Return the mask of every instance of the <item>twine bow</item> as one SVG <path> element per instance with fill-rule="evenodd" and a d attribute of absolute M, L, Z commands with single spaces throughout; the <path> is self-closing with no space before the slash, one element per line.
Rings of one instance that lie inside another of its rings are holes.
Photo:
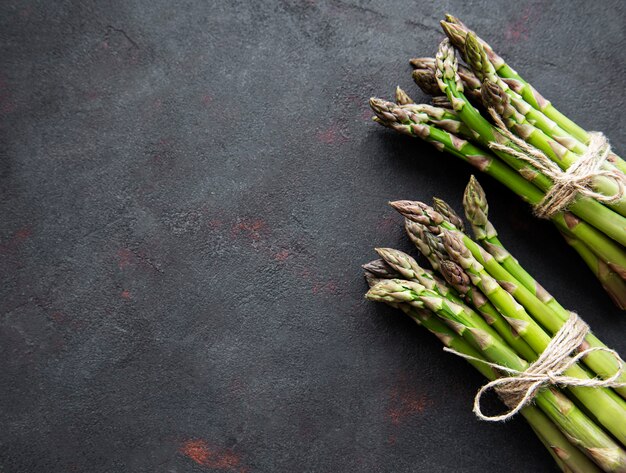
<path fill-rule="evenodd" d="M 515 370 L 499 364 L 490 362 L 446 348 L 443 350 L 470 360 L 478 361 L 511 375 L 496 379 L 484 385 L 477 393 L 474 400 L 473 412 L 481 420 L 495 422 L 508 420 L 530 403 L 541 389 L 548 385 L 571 386 L 580 386 L 597 388 L 606 387 L 624 387 L 626 383 L 618 382 L 624 368 L 624 362 L 616 351 L 605 347 L 593 347 L 582 350 L 574 356 L 570 356 L 583 342 L 589 331 L 589 326 L 573 312 L 570 317 L 554 336 L 539 358 L 524 371 Z M 606 379 L 584 379 L 563 375 L 566 370 L 573 366 L 582 358 L 594 351 L 604 351 L 613 355 L 619 367 L 614 375 Z M 510 409 L 503 414 L 491 416 L 483 414 L 481 405 L 482 395 L 493 389 Z"/>
<path fill-rule="evenodd" d="M 537 217 L 548 219 L 557 213 L 566 209 L 578 195 L 589 197 L 601 202 L 612 203 L 623 197 L 625 192 L 624 177 L 617 169 L 601 169 L 604 163 L 611 153 L 611 148 L 605 136 L 599 132 L 590 132 L 590 142 L 586 150 L 574 164 L 564 171 L 541 151 L 515 135 L 507 129 L 501 118 L 493 108 L 489 108 L 489 112 L 498 127 L 498 132 L 515 145 L 515 147 L 494 141 L 489 143 L 489 148 L 510 154 L 532 165 L 539 171 L 551 179 L 554 184 L 546 193 L 543 199 L 533 207 Z M 613 195 L 607 195 L 597 192 L 590 188 L 593 179 L 602 176 L 614 180 L 617 188 Z"/>

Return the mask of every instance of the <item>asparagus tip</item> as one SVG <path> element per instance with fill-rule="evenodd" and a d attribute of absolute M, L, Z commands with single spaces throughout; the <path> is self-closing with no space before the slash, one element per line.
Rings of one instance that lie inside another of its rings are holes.
<path fill-rule="evenodd" d="M 486 108 L 493 108 L 498 115 L 503 115 L 510 103 L 510 100 L 508 95 L 502 87 L 496 83 L 488 79 L 485 79 L 482 84 L 480 90 L 483 103 Z"/>
<path fill-rule="evenodd" d="M 464 224 L 462 220 L 458 215 L 456 211 L 445 201 L 437 197 L 433 197 L 433 205 L 434 209 L 438 212 L 450 223 L 455 226 L 458 230 L 464 231 Z"/>
<path fill-rule="evenodd" d="M 466 217 L 474 227 L 485 227 L 488 223 L 488 204 L 484 190 L 474 175 L 472 175 L 464 192 L 463 199 L 463 204 Z"/>
<path fill-rule="evenodd" d="M 397 86 L 395 92 L 395 98 L 396 102 L 398 105 L 402 105 L 413 104 L 414 102 L 406 92 L 399 86 Z"/>
<path fill-rule="evenodd" d="M 436 75 L 434 70 L 430 69 L 415 69 L 412 73 L 412 77 L 414 81 L 423 92 L 429 95 L 434 96 L 442 95 L 439 84 L 436 79 Z"/>
<path fill-rule="evenodd" d="M 444 32 L 449 39 L 452 43 L 459 51 L 463 51 L 467 34 L 466 30 L 456 23 L 447 19 L 439 22 Z"/>
<path fill-rule="evenodd" d="M 408 63 L 415 69 L 434 69 L 435 65 L 435 59 L 432 57 L 421 57 L 417 58 L 411 58 Z"/>

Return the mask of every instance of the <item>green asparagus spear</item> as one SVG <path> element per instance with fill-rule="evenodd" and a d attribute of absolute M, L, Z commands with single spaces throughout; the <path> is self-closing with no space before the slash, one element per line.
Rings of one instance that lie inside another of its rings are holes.
<path fill-rule="evenodd" d="M 589 143 L 590 137 L 586 131 L 560 112 L 547 100 L 540 94 L 499 56 L 493 50 L 484 40 L 476 36 L 477 39 L 486 52 L 490 62 L 498 74 L 512 90 L 521 95 L 525 102 L 535 109 L 540 111 L 548 118 L 573 137 L 585 145 Z M 446 15 L 446 20 L 441 22 L 441 26 L 450 40 L 460 52 L 465 52 L 465 40 L 469 33 L 476 34 L 468 28 L 459 20 L 451 15 Z M 626 162 L 613 152 L 607 160 L 623 173 L 626 173 Z"/>
<path fill-rule="evenodd" d="M 448 324 L 457 334 L 470 342 L 474 348 L 479 350 L 487 360 L 522 372 L 529 366 L 507 346 L 500 343 L 472 324 L 465 311 L 465 307 L 446 300 L 416 283 L 400 280 L 383 280 L 368 291 L 366 298 L 376 301 L 408 304 L 419 309 L 429 309 Z M 572 443 L 576 445 L 602 468 L 606 471 L 626 472 L 626 452 L 570 401 L 556 390 L 549 388 L 539 392 L 535 398 L 535 402 L 568 437 Z"/>
<path fill-rule="evenodd" d="M 553 307 L 547 306 L 505 269 L 492 257 L 470 238 L 465 235 L 461 234 L 464 243 L 478 263 L 486 269 L 490 276 L 505 285 L 506 289 L 535 319 L 542 326 L 552 334 L 556 334 L 570 314 L 563 308 L 563 312 L 555 311 Z M 398 201 L 390 204 L 406 218 L 413 220 L 430 228 L 436 233 L 445 230 L 458 231 L 455 227 L 444 220 L 442 216 L 426 205 L 420 202 L 406 201 Z M 582 360 L 602 377 L 607 378 L 614 375 L 618 367 L 617 362 L 611 355 L 601 352 L 592 352 Z M 586 341 L 591 346 L 605 346 L 592 334 L 588 334 Z M 615 388 L 623 396 L 624 388 Z M 620 380 L 624 380 L 623 374 Z"/>
<path fill-rule="evenodd" d="M 381 99 L 372 98 L 369 103 L 377 115 L 376 120 L 383 125 L 410 136 L 419 137 L 434 145 L 438 150 L 445 151 L 460 158 L 500 181 L 529 203 L 535 204 L 541 201 L 543 195 L 537 187 L 521 175 L 533 177 L 536 173 L 526 164 L 521 164 L 519 174 L 496 158 L 490 152 L 483 150 L 453 134 L 440 129 L 430 124 L 427 114 L 418 114 Z M 626 279 L 626 254 L 622 247 L 591 226 L 568 213 L 560 213 L 553 216 L 552 220 L 559 229 L 567 230 L 574 234 L 590 248 L 618 274 Z"/>
<path fill-rule="evenodd" d="M 473 228 L 477 238 L 508 274 L 496 270 L 499 277 L 505 276 L 507 282 L 516 285 L 522 285 L 550 309 L 543 311 L 545 317 L 550 319 L 550 324 L 546 327 L 554 333 L 554 329 L 558 328 L 569 318 L 570 313 L 534 279 L 504 247 L 498 238 L 495 227 L 488 221 L 488 205 L 484 191 L 476 179 L 472 177 L 466 189 L 464 196 L 464 206 L 466 210 L 466 215 Z M 585 358 L 585 362 L 595 373 L 606 378 L 613 375 L 618 368 L 615 358 L 605 351 L 598 351 L 592 353 Z M 613 290 L 618 301 L 626 299 L 626 293 L 623 279 L 610 270 L 606 264 L 599 265 L 600 260 L 595 257 L 595 269 L 603 272 L 597 276 L 613 281 Z M 589 347 L 607 348 L 596 336 L 591 333 L 585 339 Z M 593 261 L 595 256 L 589 249 L 585 248 L 585 255 L 581 255 L 584 259 Z M 626 386 L 614 388 L 621 396 L 626 397 Z M 576 237 L 566 230 L 561 231 L 572 240 Z M 626 373 L 619 379 L 626 384 Z M 619 279 L 620 286 L 614 282 Z"/>
<path fill-rule="evenodd" d="M 569 245 L 576 251 L 591 270 L 596 276 L 617 307 L 626 311 L 626 282 L 616 273 L 586 245 L 569 232 L 562 230 L 561 233 Z M 622 388 L 616 390 L 626 398 L 626 389 Z M 626 377 L 625 375 L 621 381 L 626 382 Z"/>
<path fill-rule="evenodd" d="M 572 444 L 550 419 L 537 408 L 530 405 L 523 408 L 520 412 L 563 470 L 578 473 L 598 473 L 600 470 Z M 475 358 L 466 360 L 490 381 L 496 379 L 498 375 L 493 368 L 477 360 L 484 360 L 482 354 L 430 312 L 424 309 L 417 309 L 405 303 L 388 303 L 392 306 L 400 309 L 420 325 L 424 327 L 440 339 L 445 346 L 465 355 Z M 395 271 L 382 260 L 375 260 L 363 266 L 366 270 L 366 278 L 371 287 L 375 285 L 371 276 L 376 275 L 383 277 Z"/>
<path fill-rule="evenodd" d="M 419 266 L 415 260 L 405 253 L 389 248 L 376 248 L 377 252 L 393 270 L 397 272 L 405 279 L 414 280 L 443 297 L 459 304 L 463 302 L 458 296 L 456 290 L 472 302 L 473 306 L 481 313 L 482 317 L 468 307 L 468 312 L 474 319 L 475 324 L 493 337 L 502 337 L 501 341 L 508 344 L 522 357 L 526 360 L 536 359 L 536 354 L 528 344 L 519 336 L 480 292 L 474 290 L 473 286 L 455 280 L 451 285 L 456 291 L 451 290 L 449 286 Z M 445 279 L 450 282 L 445 272 L 440 270 Z"/>
<path fill-rule="evenodd" d="M 441 90 L 445 92 L 460 118 L 473 130 L 478 134 L 477 138 L 485 147 L 496 140 L 507 141 L 469 102 L 463 94 L 463 87 L 457 72 L 458 65 L 454 52 L 447 39 L 441 42 L 436 58 L 437 64 L 437 77 Z M 612 211 L 593 199 L 581 197 L 570 205 L 570 211 L 597 228 L 622 245 L 626 245 L 626 219 L 620 215 Z M 548 178 L 539 172 L 532 176 L 532 182 L 545 192 L 553 185 Z M 521 160 L 507 153 L 495 151 L 498 156 L 515 169 L 520 169 Z"/>
<path fill-rule="evenodd" d="M 470 251 L 465 245 L 459 231 L 444 231 L 442 238 L 449 255 L 467 271 L 472 280 L 501 312 L 507 320 L 537 353 L 543 352 L 551 340 L 549 336 L 514 298 L 511 294 L 504 290 L 501 286 L 472 255 Z M 622 444 L 626 446 L 626 403 L 607 388 L 570 387 L 570 390 L 586 407 Z M 591 379 L 587 372 L 577 364 L 565 371 L 566 375 L 582 379 Z"/>

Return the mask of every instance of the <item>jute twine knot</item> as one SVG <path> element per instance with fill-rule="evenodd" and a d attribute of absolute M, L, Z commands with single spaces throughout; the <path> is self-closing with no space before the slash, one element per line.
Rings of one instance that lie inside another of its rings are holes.
<path fill-rule="evenodd" d="M 585 152 L 581 155 L 577 161 L 564 171 L 541 151 L 515 135 L 507 129 L 501 118 L 493 108 L 489 108 L 489 112 L 498 128 L 498 132 L 515 145 L 515 147 L 494 141 L 489 143 L 489 148 L 510 154 L 530 164 L 553 181 L 553 185 L 546 193 L 543 199 L 534 206 L 534 212 L 538 217 L 548 219 L 567 208 L 578 195 L 589 197 L 601 202 L 612 203 L 623 197 L 625 192 L 624 177 L 617 169 L 601 169 L 611 152 L 611 148 L 605 136 L 599 132 L 590 132 L 590 141 Z M 594 179 L 601 176 L 614 180 L 617 188 L 613 195 L 606 195 L 595 191 L 590 187 Z"/>
<path fill-rule="evenodd" d="M 570 356 L 583 342 L 589 331 L 589 326 L 573 312 L 570 317 L 554 336 L 539 358 L 524 371 L 520 371 L 495 363 L 490 362 L 446 348 L 444 350 L 464 358 L 480 362 L 511 375 L 493 380 L 482 387 L 477 393 L 474 400 L 473 412 L 481 420 L 495 422 L 508 420 L 530 403 L 542 388 L 548 385 L 569 386 L 580 386 L 597 388 L 610 387 L 624 387 L 626 383 L 618 382 L 624 368 L 624 362 L 616 351 L 605 347 L 597 347 L 587 348 L 578 352 L 575 356 Z M 615 358 L 618 368 L 614 375 L 605 379 L 594 378 L 590 379 L 582 379 L 561 374 L 574 365 L 582 358 L 594 351 L 604 351 L 609 353 Z M 494 390 L 509 409 L 504 414 L 492 416 L 484 414 L 481 407 L 482 396 L 490 390 Z"/>

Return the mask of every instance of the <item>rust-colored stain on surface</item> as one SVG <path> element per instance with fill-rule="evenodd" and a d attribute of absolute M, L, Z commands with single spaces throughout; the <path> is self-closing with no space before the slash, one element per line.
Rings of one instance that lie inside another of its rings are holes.
<path fill-rule="evenodd" d="M 332 127 L 320 131 L 316 135 L 317 139 L 322 143 L 327 144 L 344 143 L 348 141 L 348 138 L 342 130 Z"/>
<path fill-rule="evenodd" d="M 312 287 L 313 294 L 329 294 L 334 295 L 339 293 L 339 285 L 336 281 L 331 280 L 325 281 L 315 282 Z"/>
<path fill-rule="evenodd" d="M 184 442 L 179 449 L 181 453 L 199 465 L 209 468 L 230 471 L 235 471 L 239 473 L 248 473 L 248 468 L 242 465 L 239 457 L 232 451 L 228 449 L 215 448 L 209 445 L 205 440 L 199 439 L 191 439 Z"/>
<path fill-rule="evenodd" d="M 116 255 L 118 260 L 118 265 L 119 269 L 124 269 L 130 265 L 134 256 L 132 252 L 129 249 L 123 248 L 118 251 Z"/>
<path fill-rule="evenodd" d="M 290 257 L 290 253 L 288 249 L 282 249 L 274 254 L 273 258 L 277 261 L 285 261 Z"/>
<path fill-rule="evenodd" d="M 264 220 L 260 219 L 242 219 L 232 226 L 231 232 L 233 237 L 236 237 L 241 235 L 245 236 L 254 241 L 259 240 L 262 234 L 267 233 L 268 229 L 267 224 Z"/>
<path fill-rule="evenodd" d="M 33 233 L 31 226 L 24 226 L 15 232 L 9 240 L 5 242 L 0 242 L 0 253 L 8 253 L 18 248 L 17 247 L 31 237 Z"/>
<path fill-rule="evenodd" d="M 522 9 L 519 14 L 511 18 L 505 26 L 505 38 L 514 42 L 518 42 L 528 40 L 529 36 L 529 25 L 531 25 L 539 19 L 541 15 L 542 6 L 539 4 L 531 6 L 527 6 Z"/>
<path fill-rule="evenodd" d="M 393 425 L 399 425 L 406 419 L 417 414 L 423 413 L 426 409 L 432 405 L 433 401 L 427 396 L 423 394 L 419 394 L 408 387 L 403 386 L 399 387 L 397 386 L 391 389 L 389 406 L 387 412 L 387 417 Z"/>

